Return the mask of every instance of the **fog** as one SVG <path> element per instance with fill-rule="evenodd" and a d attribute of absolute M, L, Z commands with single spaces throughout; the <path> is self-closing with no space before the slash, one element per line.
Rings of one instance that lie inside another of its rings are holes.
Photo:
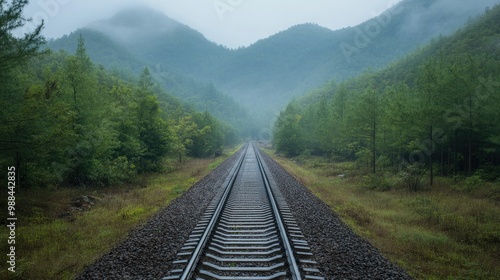
<path fill-rule="evenodd" d="M 468 19 L 467 14 L 474 14 L 478 15 L 484 12 L 486 7 L 492 7 L 500 2 L 499 0 L 460 1 L 458 5 L 456 0 L 439 0 L 432 3 L 428 9 L 423 9 L 418 12 L 413 14 L 410 18 L 408 18 L 404 25 L 406 27 L 401 31 L 412 33 L 421 28 L 428 19 L 439 18 L 440 15 L 449 15 L 451 19 L 455 17 L 455 21 L 449 21 L 444 25 L 434 26 L 435 31 L 428 30 L 424 31 L 431 34 L 437 31 L 444 35 L 448 35 L 454 31 L 454 26 L 464 25 Z"/>
<path fill-rule="evenodd" d="M 376 0 L 370 1 L 360 0 L 342 1 L 320 0 L 297 1 L 281 0 L 189 0 L 108 0 L 104 1 L 94 0 L 81 1 L 73 0 L 40 0 L 31 2 L 25 11 L 25 16 L 34 20 L 32 25 L 25 28 L 32 28 L 43 19 L 45 23 L 44 35 L 49 38 L 58 38 L 75 30 L 99 20 L 110 18 L 119 10 L 140 5 L 148 6 L 164 13 L 171 18 L 203 33 L 207 39 L 232 48 L 249 45 L 260 39 L 266 38 L 293 25 L 309 22 L 318 24 L 333 30 L 356 25 L 379 14 L 400 0 Z"/>
<path fill-rule="evenodd" d="M 88 26 L 92 29 L 100 31 L 106 34 L 118 42 L 125 44 L 133 43 L 144 38 L 155 36 L 174 30 L 181 24 L 166 17 L 162 12 L 157 11 L 153 11 L 144 6 L 131 8 L 126 8 L 119 13 L 124 14 L 134 14 L 128 18 L 133 19 L 141 18 L 139 21 L 133 20 L 130 22 L 117 24 L 113 24 L 112 20 L 100 20 L 89 24 Z M 157 27 L 161 25 L 161 29 Z"/>

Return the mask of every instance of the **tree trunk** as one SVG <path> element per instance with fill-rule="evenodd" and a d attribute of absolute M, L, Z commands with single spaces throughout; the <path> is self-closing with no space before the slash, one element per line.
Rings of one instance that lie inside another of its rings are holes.
<path fill-rule="evenodd" d="M 373 174 L 376 174 L 376 121 L 373 121 L 372 134 L 372 170 Z"/>
<path fill-rule="evenodd" d="M 454 176 L 458 175 L 457 174 L 457 143 L 457 130 L 455 130 L 454 133 L 454 158 L 453 156 L 454 161 L 454 165 L 453 169 L 454 171 Z"/>
<path fill-rule="evenodd" d="M 472 99 L 473 99 L 471 94 L 469 97 L 469 119 L 470 117 L 469 128 L 468 147 L 468 155 L 469 153 L 468 160 L 468 172 L 467 172 L 469 176 L 472 175 L 472 143 L 473 123 L 473 115 L 472 106 L 473 104 Z M 471 90 L 470 93 L 472 92 Z"/>
<path fill-rule="evenodd" d="M 433 170 L 433 161 L 432 156 L 434 147 L 433 146 L 433 128 L 431 124 L 430 126 L 429 133 L 430 145 L 429 162 L 430 180 L 430 186 L 433 186 L 434 177 Z"/>
<path fill-rule="evenodd" d="M 447 161 L 448 159 L 447 167 L 446 176 L 448 176 L 451 169 L 451 153 L 452 155 L 451 147 L 448 147 L 448 152 L 447 157 L 448 157 Z"/>
<path fill-rule="evenodd" d="M 441 172 L 440 172 L 442 177 L 446 176 L 445 175 L 445 170 L 444 155 L 444 149 L 441 149 L 441 161 L 440 166 Z"/>
<path fill-rule="evenodd" d="M 470 131 L 469 130 L 468 143 L 468 163 L 467 172 L 467 176 L 471 176 L 472 174 L 472 127 Z"/>

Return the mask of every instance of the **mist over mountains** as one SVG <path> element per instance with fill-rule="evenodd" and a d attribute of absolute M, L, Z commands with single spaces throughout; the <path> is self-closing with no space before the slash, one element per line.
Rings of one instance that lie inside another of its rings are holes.
<path fill-rule="evenodd" d="M 260 126 L 268 126 L 270 119 L 293 98 L 334 79 L 340 81 L 357 75 L 368 69 L 379 69 L 402 57 L 438 36 L 451 34 L 497 1 L 477 1 L 458 4 L 450 0 L 427 0 L 417 1 L 405 0 L 380 15 L 357 26 L 333 31 L 315 24 L 308 23 L 295 26 L 244 48 L 232 50 L 207 40 L 201 33 L 171 19 L 159 12 L 145 8 L 121 11 L 110 19 L 97 22 L 50 43 L 50 48 L 74 52 L 78 35 L 83 34 L 90 58 L 106 67 L 137 75 L 146 65 L 162 85 L 179 98 L 199 109 L 214 110 L 217 116 L 227 120 L 236 118 L 235 114 L 246 111 L 255 118 L 260 120 Z M 238 108 L 227 113 L 228 107 Z"/>

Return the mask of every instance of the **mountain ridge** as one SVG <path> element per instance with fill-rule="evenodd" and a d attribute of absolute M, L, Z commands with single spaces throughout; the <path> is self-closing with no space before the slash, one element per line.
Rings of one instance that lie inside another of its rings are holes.
<path fill-rule="evenodd" d="M 128 22 L 127 17 L 147 18 L 146 21 L 157 16 L 156 22 L 166 22 L 169 28 L 153 30 L 154 36 L 148 36 L 149 29 L 140 31 L 142 37 L 129 43 L 122 44 L 129 54 L 151 69 L 186 77 L 204 84 L 212 84 L 221 92 L 231 97 L 246 108 L 251 114 L 262 118 L 264 124 L 293 98 L 321 85 L 332 79 L 339 81 L 358 75 L 368 68 L 379 69 L 414 50 L 419 46 L 427 44 L 432 38 L 452 32 L 463 26 L 469 16 L 473 16 L 494 0 L 484 0 L 474 9 L 445 9 L 453 1 L 447 0 L 432 1 L 428 0 L 419 1 L 403 0 L 377 17 L 370 19 L 359 25 L 336 30 L 309 23 L 296 25 L 244 48 L 230 49 L 208 40 L 199 32 L 182 23 L 173 24 L 171 19 L 164 15 L 164 19 L 156 12 L 150 17 L 145 16 L 148 12 L 119 14 L 110 21 L 114 23 Z M 113 37 L 112 28 L 104 30 L 101 23 L 101 32 L 109 37 Z M 441 26 L 449 26 L 443 31 L 435 28 Z M 457 14 L 463 15 L 457 18 Z"/>

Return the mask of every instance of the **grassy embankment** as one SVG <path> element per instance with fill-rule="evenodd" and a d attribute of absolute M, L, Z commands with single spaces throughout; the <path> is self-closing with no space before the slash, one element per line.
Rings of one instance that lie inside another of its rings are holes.
<path fill-rule="evenodd" d="M 417 279 L 496 279 L 500 273 L 500 183 L 473 182 L 464 180 L 455 181 L 448 178 L 437 178 L 435 185 L 418 192 L 411 192 L 404 188 L 396 175 L 379 175 L 387 191 L 374 190 L 366 186 L 371 183 L 353 163 L 331 163 L 324 159 L 311 157 L 299 157 L 292 160 L 278 156 L 267 150 L 269 154 L 315 194 L 325 202 L 357 233 L 368 240 L 394 262 L 401 266 Z M 338 177 L 339 174 L 347 174 L 344 179 Z"/>
<path fill-rule="evenodd" d="M 80 189 L 62 188 L 31 190 L 18 193 L 16 198 L 18 207 L 17 212 L 18 221 L 16 231 L 16 273 L 7 272 L 6 256 L 8 248 L 6 226 L 0 233 L 0 250 L 3 256 L 0 275 L 0 279 L 72 279 L 85 267 L 107 252 L 127 236 L 129 231 L 142 224 L 161 208 L 166 206 L 174 199 L 215 168 L 238 149 L 232 149 L 220 157 L 213 159 L 189 159 L 174 171 L 163 174 L 152 174 L 140 176 L 135 183 L 117 187 Z M 91 211 L 73 215 L 70 219 L 57 217 L 66 210 L 71 199 L 83 195 L 90 195 L 96 197 L 98 201 Z"/>

